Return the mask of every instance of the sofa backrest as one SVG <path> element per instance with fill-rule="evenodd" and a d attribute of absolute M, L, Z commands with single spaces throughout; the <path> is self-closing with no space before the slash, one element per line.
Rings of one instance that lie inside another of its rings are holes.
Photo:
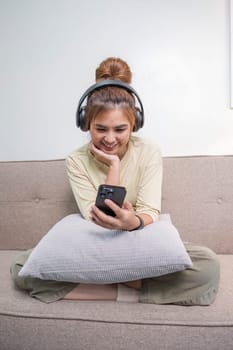
<path fill-rule="evenodd" d="M 205 245 L 213 249 L 218 253 L 233 253 L 233 156 L 187 156 L 183 157 L 163 157 L 164 175 L 163 180 L 162 213 L 169 213 L 183 240 Z M 64 160 L 50 160 L 48 161 L 32 161 L 0 162 L 0 249 L 25 249 L 33 247 L 52 226 L 64 216 L 78 211 L 67 177 Z"/>

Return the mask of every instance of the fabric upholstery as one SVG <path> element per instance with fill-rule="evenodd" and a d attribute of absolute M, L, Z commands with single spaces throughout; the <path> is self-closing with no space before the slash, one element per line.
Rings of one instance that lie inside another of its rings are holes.
<path fill-rule="evenodd" d="M 215 302 L 210 306 L 183 307 L 175 305 L 163 305 L 132 303 L 84 301 L 83 302 L 63 300 L 55 303 L 45 304 L 31 298 L 25 293 L 16 289 L 13 285 L 9 270 L 11 264 L 19 253 L 16 249 L 26 249 L 34 247 L 44 235 L 54 224 L 67 215 L 78 212 L 66 175 L 64 160 L 21 162 L 0 162 L 0 274 L 1 278 L 0 301 L 0 350 L 53 350 L 87 350 L 142 350 L 146 349 L 179 350 L 185 349 L 194 350 L 204 349 L 215 350 L 227 350 L 232 348 L 233 340 L 233 217 L 233 154 L 232 156 L 168 157 L 163 158 L 164 171 L 162 213 L 169 213 L 183 240 L 205 245 L 220 254 L 221 272 L 220 288 Z"/>
<path fill-rule="evenodd" d="M 233 272 L 232 268 L 233 262 L 233 255 L 219 255 L 222 270 L 219 294 L 215 302 L 209 307 L 183 307 L 175 305 L 158 305 L 134 303 L 77 301 L 67 301 L 63 300 L 56 303 L 46 304 L 28 297 L 27 293 L 18 290 L 13 286 L 9 271 L 9 267 L 11 263 L 19 253 L 19 251 L 0 251 L 0 271 L 1 279 L 0 302 L 0 338 L 1 350 L 20 350 L 31 349 L 36 350 L 65 349 L 74 350 L 81 349 L 90 350 L 95 349 L 108 350 L 110 343 L 113 350 L 150 349 L 176 350 L 185 349 L 193 350 L 202 349 L 216 350 L 221 349 L 231 349 L 233 338 Z"/>
<path fill-rule="evenodd" d="M 163 157 L 163 163 L 164 173 L 163 178 L 162 213 L 170 213 L 173 224 L 178 230 L 183 240 L 205 245 L 212 249 L 217 253 L 233 253 L 233 242 L 232 238 L 233 218 L 232 212 L 233 200 L 233 156 L 189 156 L 185 157 Z M 45 233 L 57 222 L 66 215 L 78 212 L 67 178 L 64 160 L 54 160 L 52 161 L 0 162 L 0 191 L 1 195 L 0 206 L 0 249 L 27 249 L 35 246 Z"/>

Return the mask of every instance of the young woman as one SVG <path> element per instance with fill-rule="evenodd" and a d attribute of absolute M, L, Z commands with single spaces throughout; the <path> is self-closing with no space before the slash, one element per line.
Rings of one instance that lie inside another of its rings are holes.
<path fill-rule="evenodd" d="M 134 136 L 133 132 L 143 127 L 143 107 L 139 97 L 131 86 L 131 72 L 127 63 L 121 59 L 110 57 L 102 62 L 96 70 L 96 84 L 87 90 L 80 100 L 77 112 L 77 124 L 83 132 L 90 132 L 90 142 L 70 154 L 66 161 L 68 175 L 73 192 L 82 216 L 87 220 L 91 220 L 104 228 L 127 230 L 138 230 L 158 220 L 161 208 L 162 163 L 160 150 L 158 146 L 142 138 Z M 118 284 L 103 285 L 63 283 L 59 282 L 20 278 L 17 274 L 27 257 L 27 253 L 17 267 L 13 266 L 12 271 L 16 284 L 22 288 L 30 290 L 31 295 L 43 301 L 48 302 L 60 299 L 95 300 L 118 300 L 133 301 L 137 300 L 148 303 L 174 303 L 182 305 L 210 305 L 214 300 L 218 289 L 219 275 L 219 265 L 215 254 L 208 248 L 186 244 L 186 248 L 193 262 L 193 267 L 182 271 L 163 276 Z M 116 217 L 108 216 L 95 206 L 95 201 L 98 188 L 100 184 L 117 185 L 127 187 L 127 196 L 122 209 L 110 200 L 106 200 L 106 204 L 114 211 Z"/>

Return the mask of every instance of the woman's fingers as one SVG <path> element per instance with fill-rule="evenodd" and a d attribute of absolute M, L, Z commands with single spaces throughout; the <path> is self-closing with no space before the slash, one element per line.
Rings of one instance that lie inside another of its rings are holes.
<path fill-rule="evenodd" d="M 115 203 L 111 200 L 109 199 L 105 199 L 105 201 L 104 201 L 107 206 L 111 209 L 112 209 L 114 213 L 115 213 L 117 217 L 120 217 L 121 212 L 121 208 Z"/>
<path fill-rule="evenodd" d="M 128 201 L 126 201 L 128 200 L 124 201 L 123 206 L 122 208 L 126 209 L 130 211 L 134 211 L 132 204 Z"/>
<path fill-rule="evenodd" d="M 100 161 L 106 164 L 106 165 L 110 165 L 113 162 L 119 161 L 119 157 L 117 155 L 113 154 L 108 154 L 99 149 L 95 147 L 95 145 L 91 142 L 89 147 L 90 151 L 95 158 Z"/>
<path fill-rule="evenodd" d="M 119 222 L 116 218 L 109 215 L 107 215 L 95 206 L 93 206 L 90 213 L 92 221 L 93 221 L 97 224 L 103 227 L 112 229 L 116 228 L 115 229 L 119 228 Z"/>
<path fill-rule="evenodd" d="M 135 215 L 133 210 L 132 207 L 129 202 L 126 202 L 126 207 L 121 208 L 111 200 L 106 198 L 105 202 L 107 206 L 111 209 L 112 209 L 116 216 L 114 217 L 107 215 L 94 205 L 92 208 L 91 213 L 91 217 L 93 221 L 94 222 L 99 225 L 106 228 L 113 229 L 130 230 L 134 228 L 138 223 L 138 219 Z"/>

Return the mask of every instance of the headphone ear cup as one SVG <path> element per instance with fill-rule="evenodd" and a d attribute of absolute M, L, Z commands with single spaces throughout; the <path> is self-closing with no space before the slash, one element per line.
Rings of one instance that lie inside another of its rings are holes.
<path fill-rule="evenodd" d="M 87 131 L 88 129 L 86 128 L 85 121 L 85 106 L 82 106 L 78 112 L 77 110 L 77 126 L 80 127 L 81 130 L 83 131 Z"/>
<path fill-rule="evenodd" d="M 135 124 L 133 130 L 135 132 L 139 130 L 141 127 L 142 129 L 143 123 L 143 119 L 141 111 L 138 107 L 134 108 L 136 109 L 135 118 Z"/>

